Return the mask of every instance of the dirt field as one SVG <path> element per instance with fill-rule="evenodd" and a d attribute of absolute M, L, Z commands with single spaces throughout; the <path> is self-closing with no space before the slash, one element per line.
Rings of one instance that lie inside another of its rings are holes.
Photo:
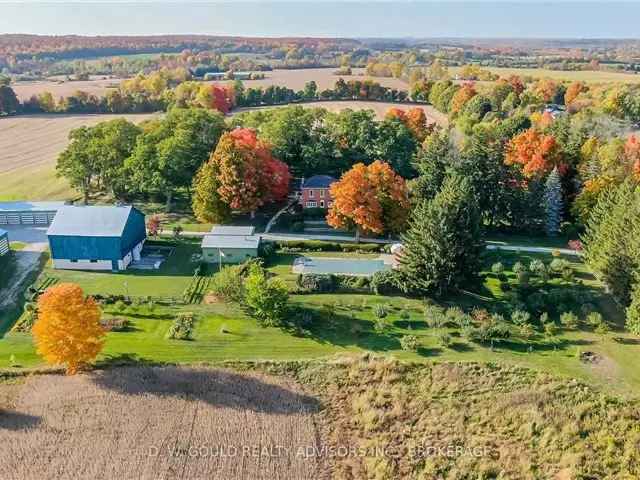
<path fill-rule="evenodd" d="M 321 448 L 320 435 L 316 425 L 318 401 L 307 395 L 293 382 L 257 374 L 240 374 L 223 370 L 204 369 L 139 367 L 110 370 L 71 377 L 37 376 L 28 378 L 24 385 L 1 385 L 0 400 L 9 411 L 0 411 L 0 428 L 3 444 L 0 454 L 0 478 L 8 480 L 101 478 L 106 479 L 206 479 L 307 479 L 324 478 L 325 467 L 318 457 L 307 458 L 304 454 Z"/>
<path fill-rule="evenodd" d="M 394 107 L 407 110 L 417 105 L 388 102 L 362 101 L 320 101 L 316 102 L 299 104 L 305 107 L 311 108 L 315 107 L 320 108 L 324 108 L 333 112 L 338 112 L 345 109 L 359 110 L 368 109 L 374 110 L 378 119 L 382 119 L 390 108 Z M 447 116 L 438 111 L 433 107 L 429 105 L 418 105 L 418 106 L 424 110 L 429 122 L 438 124 L 443 126 L 448 124 Z M 259 109 L 280 108 L 288 105 L 236 109 L 235 113 L 240 113 L 246 111 Z"/>
<path fill-rule="evenodd" d="M 33 199 L 66 199 L 70 189 L 63 179 L 56 179 L 53 170 L 58 154 L 67 146 L 69 131 L 84 125 L 94 125 L 100 122 L 121 117 L 137 122 L 151 118 L 156 114 L 126 115 L 76 115 L 45 114 L 35 115 L 0 118 L 0 200 L 8 200 L 24 198 Z"/>
<path fill-rule="evenodd" d="M 245 87 L 266 87 L 270 85 L 278 85 L 287 87 L 297 91 L 303 89 L 305 84 L 309 81 L 314 80 L 317 84 L 319 90 L 332 88 L 338 79 L 342 77 L 345 81 L 354 80 L 372 80 L 384 86 L 398 89 L 407 90 L 408 86 L 406 82 L 395 78 L 369 77 L 364 75 L 364 69 L 353 69 L 353 75 L 349 76 L 339 76 L 332 74 L 337 68 L 318 68 L 316 69 L 286 70 L 275 70 L 265 73 L 266 78 L 261 80 L 247 80 L 243 81 Z"/>
<path fill-rule="evenodd" d="M 11 85 L 16 94 L 20 100 L 26 100 L 35 95 L 48 91 L 52 93 L 55 98 L 68 96 L 79 90 L 102 97 L 110 88 L 117 88 L 121 80 L 119 79 L 112 79 L 102 76 L 98 76 L 86 81 L 65 81 L 62 79 L 56 79 L 49 81 L 45 80 L 41 81 L 32 81 L 18 82 Z"/>
<path fill-rule="evenodd" d="M 624 83 L 640 83 L 640 75 L 628 74 L 603 71 L 563 71 L 528 68 L 521 69 L 517 68 L 482 67 L 503 77 L 508 77 L 509 75 L 530 76 L 536 78 L 549 78 L 557 80 L 576 81 L 595 83 L 617 82 Z M 452 76 L 460 71 L 462 67 L 450 67 L 449 71 Z"/>
<path fill-rule="evenodd" d="M 13 83 L 12 87 L 20 100 L 27 100 L 33 95 L 48 91 L 52 93 L 55 98 L 68 96 L 79 90 L 100 96 L 104 95 L 110 88 L 116 88 L 122 80 L 97 76 L 87 81 L 65 81 L 61 79 Z M 266 87 L 270 85 L 276 85 L 285 86 L 297 91 L 303 89 L 305 83 L 311 80 L 315 80 L 320 90 L 333 87 L 340 76 L 332 75 L 336 68 L 318 68 L 316 69 L 288 70 L 275 70 L 265 73 L 266 78 L 261 80 L 251 80 L 243 81 L 246 87 Z M 404 81 L 392 78 L 376 78 L 364 76 L 364 69 L 353 69 L 354 76 L 341 76 L 345 81 L 352 80 L 372 80 L 388 87 L 406 90 L 408 86 Z"/>

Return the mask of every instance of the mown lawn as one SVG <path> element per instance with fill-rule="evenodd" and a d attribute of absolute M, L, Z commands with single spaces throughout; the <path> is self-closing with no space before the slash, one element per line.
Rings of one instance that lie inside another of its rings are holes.
<path fill-rule="evenodd" d="M 598 296 L 598 306 L 613 330 L 605 336 L 594 334 L 588 326 L 575 330 L 563 330 L 554 338 L 545 337 L 538 327 L 533 338 L 526 340 L 514 335 L 506 341 L 495 343 L 493 348 L 464 339 L 457 328 L 430 328 L 424 320 L 424 300 L 397 296 L 378 296 L 367 293 L 334 293 L 323 294 L 291 295 L 291 303 L 312 312 L 314 321 L 301 333 L 275 328 L 261 328 L 239 308 L 220 303 L 156 308 L 152 314 L 136 307 L 120 313 L 107 309 L 109 315 L 127 316 L 132 323 L 129 331 L 109 333 L 101 359 L 108 360 L 133 357 L 150 361 L 183 363 L 214 362 L 229 360 L 286 360 L 311 359 L 367 352 L 392 355 L 400 359 L 420 361 L 466 361 L 499 362 L 522 365 L 573 378 L 579 378 L 612 391 L 635 396 L 640 395 L 640 371 L 633 366 L 640 351 L 640 342 L 622 331 L 623 314 L 606 296 Z M 65 272 L 64 281 L 78 280 L 89 293 L 122 293 L 121 282 L 128 278 L 130 294 L 159 296 L 161 291 L 174 295 L 182 292 L 184 283 L 190 276 L 187 268 L 182 274 L 151 276 Z M 492 310 L 503 308 L 506 293 L 493 275 L 485 270 L 481 286 L 470 286 L 469 291 L 438 301 L 444 306 L 482 307 Z M 0 342 L 0 368 L 10 367 L 11 359 L 21 367 L 33 367 L 43 364 L 35 354 L 30 334 L 9 333 Z M 177 311 L 193 311 L 198 318 L 192 341 L 167 340 L 165 336 Z M 542 258 L 549 262 L 552 255 L 493 252 L 486 257 L 487 268 L 498 259 L 505 265 L 509 284 L 515 284 L 515 277 L 509 270 L 517 260 L 527 264 L 533 259 Z M 269 265 L 269 271 L 285 278 L 287 284 L 295 284 L 295 276 L 290 273 L 290 263 L 296 256 L 280 254 Z M 583 265 L 572 259 L 581 288 L 599 290 L 597 282 L 585 272 Z M 374 329 L 375 307 L 381 303 L 387 311 L 385 332 L 381 333 Z M 416 353 L 401 350 L 400 339 L 407 334 L 418 336 L 419 348 Z M 581 361 L 578 354 L 587 350 L 601 354 L 607 361 L 595 366 Z M 438 336 L 448 332 L 453 338 L 450 347 L 441 347 Z M 563 280 L 553 279 L 550 284 L 559 285 Z M 580 305 L 570 305 L 577 311 Z"/>

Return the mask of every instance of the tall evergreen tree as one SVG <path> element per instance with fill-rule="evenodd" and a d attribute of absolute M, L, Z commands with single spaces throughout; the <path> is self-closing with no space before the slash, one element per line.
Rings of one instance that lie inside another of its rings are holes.
<path fill-rule="evenodd" d="M 446 172 L 454 156 L 454 148 L 450 140 L 448 132 L 435 132 L 426 139 L 422 146 L 415 155 L 414 162 L 414 167 L 418 173 L 413 186 L 413 194 L 417 199 L 426 200 L 431 200 L 437 193 L 441 187 L 446 176 Z"/>
<path fill-rule="evenodd" d="M 599 199 L 590 216 L 586 226 L 586 232 L 582 239 L 584 244 L 584 258 L 586 263 L 599 279 L 603 281 L 615 298 L 627 306 L 630 301 L 631 290 L 634 280 L 634 274 L 640 267 L 640 238 L 631 232 L 640 230 L 636 225 L 640 224 L 640 186 L 629 181 L 621 184 L 618 188 L 605 192 Z"/>
<path fill-rule="evenodd" d="M 479 260 L 483 247 L 480 226 L 480 216 L 470 183 L 467 178 L 455 174 L 447 177 L 437 195 L 430 201 L 422 200 L 413 211 L 408 231 L 403 237 L 404 250 L 400 260 L 399 272 L 402 286 L 408 292 L 429 294 L 430 293 L 442 294 L 448 290 L 459 287 L 467 280 L 475 276 L 479 270 Z"/>
<path fill-rule="evenodd" d="M 554 168 L 547 178 L 545 185 L 544 197 L 543 197 L 545 213 L 545 228 L 547 235 L 552 236 L 556 235 L 560 232 L 560 228 L 564 205 L 562 193 L 562 188 L 560 175 L 557 168 Z"/>

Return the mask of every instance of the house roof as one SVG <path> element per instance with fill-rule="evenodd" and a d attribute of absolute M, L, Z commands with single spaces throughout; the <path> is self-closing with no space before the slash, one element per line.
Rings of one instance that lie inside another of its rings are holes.
<path fill-rule="evenodd" d="M 201 248 L 245 248 L 249 249 L 258 248 L 261 237 L 252 235 L 250 236 L 224 235 L 214 235 L 208 234 L 203 237 Z"/>
<path fill-rule="evenodd" d="M 254 226 L 232 226 L 218 225 L 214 225 L 211 230 L 211 235 L 236 236 L 250 236 L 254 234 L 255 228 Z"/>
<path fill-rule="evenodd" d="M 307 179 L 306 179 L 302 187 L 303 188 L 328 188 L 332 183 L 337 182 L 335 178 L 328 175 L 315 175 Z"/>
<path fill-rule="evenodd" d="M 120 237 L 123 233 L 126 224 L 133 210 L 133 206 L 65 206 L 59 209 L 47 232 L 48 235 L 95 237 Z"/>
<path fill-rule="evenodd" d="M 0 237 L 1 237 L 8 234 L 8 232 L 2 229 L 0 229 Z"/>
<path fill-rule="evenodd" d="M 61 201 L 36 202 L 22 201 L 15 201 L 11 202 L 0 202 L 0 212 L 4 213 L 9 212 L 17 212 L 15 211 L 23 212 L 46 211 L 56 211 L 61 207 L 65 206 L 65 202 Z"/>

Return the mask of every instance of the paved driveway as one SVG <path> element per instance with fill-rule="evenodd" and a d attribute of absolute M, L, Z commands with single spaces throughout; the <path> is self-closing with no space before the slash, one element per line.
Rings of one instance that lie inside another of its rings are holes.
<path fill-rule="evenodd" d="M 46 234 L 48 226 L 38 226 L 16 225 L 3 225 L 5 226 L 0 226 L 0 228 L 8 232 L 9 240 L 11 242 L 15 241 L 29 244 L 34 243 L 47 243 L 47 238 Z"/>

